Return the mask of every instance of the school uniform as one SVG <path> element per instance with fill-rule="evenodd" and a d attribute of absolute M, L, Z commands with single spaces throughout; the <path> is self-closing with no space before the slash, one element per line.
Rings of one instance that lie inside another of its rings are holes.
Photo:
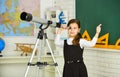
<path fill-rule="evenodd" d="M 91 41 L 87 41 L 87 40 L 81 38 L 79 42 L 79 45 L 76 46 L 72 45 L 72 42 L 73 38 L 69 38 L 66 40 L 62 40 L 60 39 L 60 35 L 58 34 L 55 39 L 55 44 L 63 47 L 64 55 L 64 59 L 65 63 L 64 61 L 63 77 L 88 77 L 87 70 L 83 60 L 83 53 L 84 47 L 90 47 L 94 46 L 97 41 L 97 38 L 94 37 Z"/>

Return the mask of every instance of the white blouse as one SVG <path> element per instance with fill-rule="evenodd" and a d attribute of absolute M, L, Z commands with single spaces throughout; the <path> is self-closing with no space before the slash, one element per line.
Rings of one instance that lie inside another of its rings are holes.
<path fill-rule="evenodd" d="M 82 38 L 81 40 L 80 38 L 79 44 L 81 48 L 87 47 L 91 47 L 95 46 L 96 43 L 98 38 L 94 37 L 93 38 L 91 41 L 86 40 Z M 57 45 L 61 47 L 65 46 L 64 45 L 64 40 L 61 40 L 60 38 L 60 34 L 57 34 L 54 42 L 55 42 L 55 45 Z M 70 45 L 72 45 L 72 42 L 73 38 L 68 38 L 67 40 L 67 44 Z"/>

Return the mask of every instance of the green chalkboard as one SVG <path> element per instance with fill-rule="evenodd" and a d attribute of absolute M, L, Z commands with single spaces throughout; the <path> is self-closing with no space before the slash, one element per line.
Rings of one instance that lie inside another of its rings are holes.
<path fill-rule="evenodd" d="M 84 31 L 84 30 L 88 30 L 88 31 L 90 35 L 90 37 L 93 37 L 95 33 L 96 29 L 96 26 L 101 23 L 102 25 L 102 30 L 100 36 L 101 36 L 107 33 L 110 33 L 109 38 L 109 44 L 115 44 L 116 42 L 120 37 L 120 0 L 76 0 L 76 19 L 79 19 L 81 23 L 81 33 L 85 32 Z"/>

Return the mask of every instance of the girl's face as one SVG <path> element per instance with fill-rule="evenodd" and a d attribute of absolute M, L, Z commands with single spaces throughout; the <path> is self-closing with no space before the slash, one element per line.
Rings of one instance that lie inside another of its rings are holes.
<path fill-rule="evenodd" d="M 74 38 L 78 33 L 79 31 L 80 33 L 80 29 L 76 23 L 71 23 L 69 26 L 68 33 L 70 38 Z"/>

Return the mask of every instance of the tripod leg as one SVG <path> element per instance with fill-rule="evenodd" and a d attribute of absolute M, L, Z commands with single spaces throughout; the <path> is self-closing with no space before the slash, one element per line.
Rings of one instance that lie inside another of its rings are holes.
<path fill-rule="evenodd" d="M 43 47 L 43 41 L 41 39 L 39 45 L 40 43 L 40 49 L 38 53 L 38 61 L 36 62 L 40 62 L 41 56 L 42 53 L 41 53 L 43 49 L 42 45 Z M 35 77 L 41 77 L 39 75 L 41 67 L 40 69 L 40 66 L 38 66 L 37 69 L 37 76 Z"/>
<path fill-rule="evenodd" d="M 56 63 L 57 63 L 53 54 L 53 52 L 49 44 L 48 39 L 46 39 L 46 42 L 50 51 L 52 58 L 55 64 Z M 56 66 L 57 71 L 59 75 L 59 77 L 61 77 L 61 76 L 58 66 Z"/>
<path fill-rule="evenodd" d="M 24 77 L 28 77 L 27 76 L 30 66 L 30 64 L 32 61 L 37 48 L 39 41 L 39 39 L 37 39 L 36 43 L 31 56 L 30 60 L 29 60 L 28 64 Z"/>

